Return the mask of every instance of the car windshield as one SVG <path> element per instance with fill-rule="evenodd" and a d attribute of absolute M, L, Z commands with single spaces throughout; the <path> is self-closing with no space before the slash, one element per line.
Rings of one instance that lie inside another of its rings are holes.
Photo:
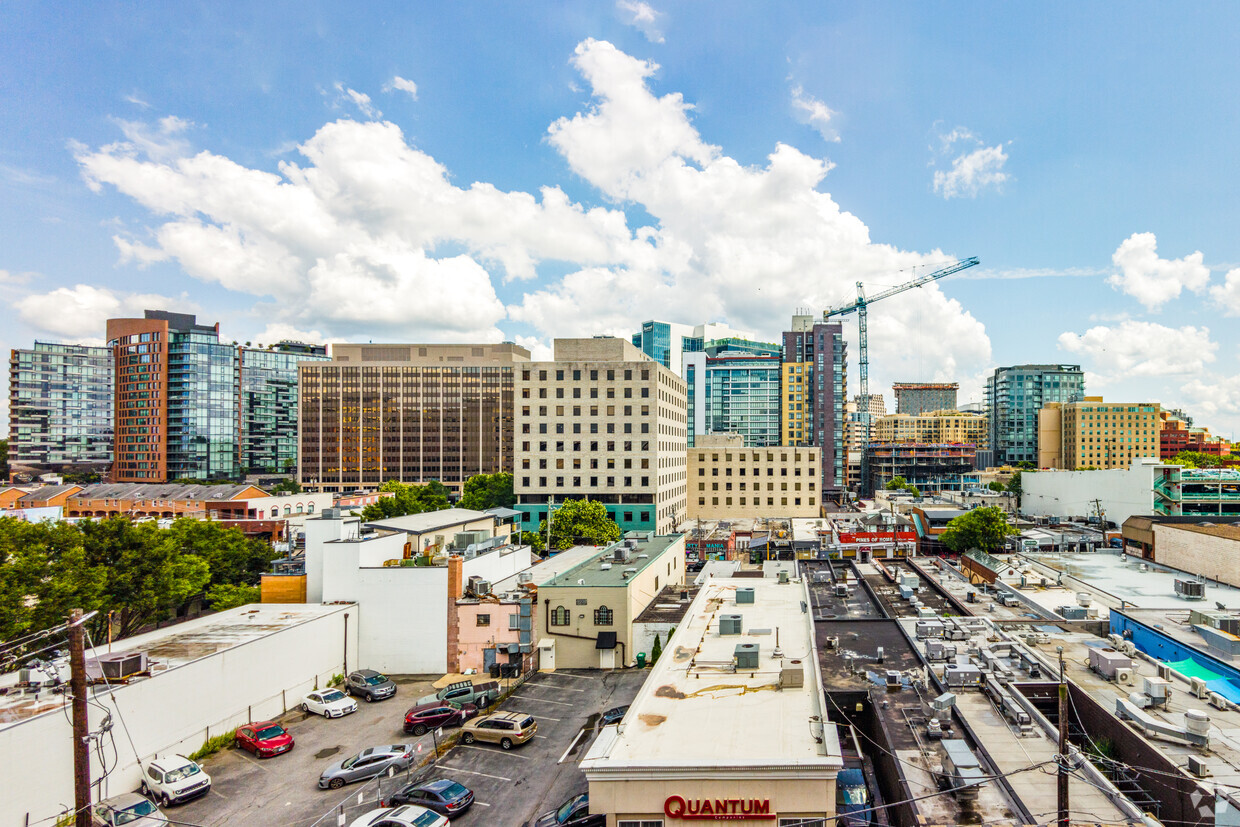
<path fill-rule="evenodd" d="M 255 737 L 258 740 L 267 740 L 279 737 L 285 734 L 283 728 L 278 725 L 273 725 L 258 731 Z"/>
<path fill-rule="evenodd" d="M 411 823 L 416 827 L 432 827 L 439 823 L 441 817 L 432 811 L 428 810 L 424 810 L 422 814 L 418 815 Z"/>
<path fill-rule="evenodd" d="M 865 788 L 861 787 L 841 787 L 839 790 L 839 803 L 849 805 L 865 805 L 867 802 L 867 792 Z"/>
<path fill-rule="evenodd" d="M 454 782 L 451 785 L 439 791 L 439 794 L 446 799 L 452 799 L 467 794 L 468 790 L 461 784 Z"/>
<path fill-rule="evenodd" d="M 556 812 L 556 822 L 561 823 L 566 822 L 580 801 L 580 797 L 575 797 L 564 803 Z"/>
<path fill-rule="evenodd" d="M 389 680 L 383 674 L 377 674 L 376 675 L 365 678 L 365 682 L 369 685 L 373 686 L 385 683 Z"/>
<path fill-rule="evenodd" d="M 322 698 L 323 702 L 328 703 L 334 702 L 345 698 L 346 696 L 338 690 L 332 690 L 322 694 Z"/>
<path fill-rule="evenodd" d="M 173 783 L 181 781 L 187 778 L 200 773 L 201 771 L 200 767 L 195 764 L 189 764 L 169 771 L 166 776 L 165 781 L 168 783 Z"/>
<path fill-rule="evenodd" d="M 150 801 L 142 800 L 129 807 L 113 810 L 114 816 L 114 823 L 118 825 L 127 824 L 134 822 L 147 815 L 157 814 L 159 812 Z"/>
<path fill-rule="evenodd" d="M 349 769 L 361 758 L 361 754 L 359 754 L 344 760 L 341 765 L 341 769 Z"/>

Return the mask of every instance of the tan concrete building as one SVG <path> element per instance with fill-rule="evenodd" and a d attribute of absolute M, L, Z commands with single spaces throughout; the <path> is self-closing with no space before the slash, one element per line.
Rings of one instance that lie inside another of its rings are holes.
<path fill-rule="evenodd" d="M 810 408 L 812 371 L 812 362 L 784 362 L 782 367 L 781 388 L 783 412 L 781 418 L 782 444 L 786 446 L 807 445 L 812 439 L 812 413 Z"/>
<path fill-rule="evenodd" d="M 1157 562 L 1176 569 L 1233 586 L 1240 587 L 1240 525 L 1196 524 L 1168 524 L 1155 521 L 1152 527 L 1154 552 L 1153 559 Z"/>
<path fill-rule="evenodd" d="M 569 569 L 558 571 L 550 578 L 536 582 L 540 623 L 537 634 L 541 669 L 620 668 L 634 662 L 633 622 L 666 585 L 683 583 L 685 567 L 685 539 L 683 534 L 657 536 L 649 533 L 629 532 L 624 538 Z"/>
<path fill-rule="evenodd" d="M 554 343 L 554 361 L 529 363 L 518 370 L 515 427 L 516 455 L 514 476 L 515 508 L 524 514 L 524 529 L 535 530 L 554 505 L 573 498 L 601 502 L 621 529 L 673 533 L 686 518 L 687 388 L 684 380 L 624 340 L 603 337 L 586 339 L 557 339 Z"/>
<path fill-rule="evenodd" d="M 806 446 L 747 448 L 739 435 L 713 435 L 699 438 L 697 446 L 688 450 L 688 468 L 689 482 L 688 519 L 715 519 L 768 517 L 817 517 L 821 504 L 820 478 L 821 448 Z"/>
<path fill-rule="evenodd" d="M 894 443 L 971 444 L 984 451 L 988 442 L 988 418 L 983 414 L 964 413 L 952 410 L 943 410 L 917 415 L 900 413 L 884 416 L 872 424 L 872 442 Z"/>
<path fill-rule="evenodd" d="M 527 349 L 506 343 L 453 345 L 367 344 L 333 344 L 333 361 L 299 364 L 299 481 L 308 490 L 339 492 L 378 486 L 390 479 L 415 484 L 436 480 L 459 492 L 470 475 L 512 471 L 515 368 L 530 359 Z"/>
<path fill-rule="evenodd" d="M 1156 403 L 1105 403 L 1101 397 L 1085 397 L 1083 401 L 1067 403 L 1051 402 L 1040 410 L 1038 425 L 1038 464 L 1039 468 L 1070 470 L 1089 468 L 1109 469 L 1129 467 L 1134 459 L 1159 457 L 1160 406 Z"/>
<path fill-rule="evenodd" d="M 773 570 L 761 578 L 712 578 L 702 587 L 619 725 L 603 727 L 580 764 L 586 775 L 591 813 L 605 813 L 607 827 L 636 827 L 722 821 L 771 825 L 834 824 L 837 774 L 844 765 L 836 726 L 828 721 L 813 633 L 813 614 L 802 610 L 810 598 L 803 582 L 780 582 Z M 754 635 L 751 630 L 778 628 L 779 641 L 768 631 Z"/>

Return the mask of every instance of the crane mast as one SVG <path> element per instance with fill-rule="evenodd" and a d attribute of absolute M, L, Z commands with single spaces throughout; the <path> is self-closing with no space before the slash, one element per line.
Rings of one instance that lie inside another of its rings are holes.
<path fill-rule="evenodd" d="M 859 411 L 864 437 L 862 456 L 862 484 L 868 479 L 868 464 L 866 460 L 865 449 L 871 440 L 871 417 L 869 409 L 868 374 L 869 363 L 868 354 L 868 305 L 972 267 L 980 263 L 978 257 L 969 257 L 935 271 L 923 275 L 867 298 L 861 281 L 856 282 L 857 300 L 852 303 L 823 311 L 823 321 L 856 312 L 858 317 L 860 355 L 859 362 L 859 375 L 860 399 L 864 409 Z"/>

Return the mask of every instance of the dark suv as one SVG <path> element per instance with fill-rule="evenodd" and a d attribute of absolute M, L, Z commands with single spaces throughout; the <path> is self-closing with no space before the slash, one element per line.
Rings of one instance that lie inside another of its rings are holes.
<path fill-rule="evenodd" d="M 472 704 L 457 706 L 440 702 L 417 705 L 407 712 L 404 721 L 404 731 L 420 737 L 429 730 L 442 726 L 459 726 L 477 714 L 477 707 Z"/>
<path fill-rule="evenodd" d="M 588 794 L 582 793 L 567 800 L 556 809 L 542 814 L 531 823 L 526 823 L 533 827 L 604 827 L 606 823 L 606 816 L 602 814 L 591 814 L 589 810 Z"/>
<path fill-rule="evenodd" d="M 390 698 L 396 694 L 397 686 L 383 674 L 373 670 L 359 670 L 349 674 L 345 682 L 344 689 L 345 693 L 354 696 L 361 696 L 368 702 Z"/>

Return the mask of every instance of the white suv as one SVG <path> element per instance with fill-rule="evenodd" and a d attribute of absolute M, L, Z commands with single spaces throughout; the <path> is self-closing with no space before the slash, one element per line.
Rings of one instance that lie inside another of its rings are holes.
<path fill-rule="evenodd" d="M 145 794 L 159 801 L 162 806 L 167 807 L 174 803 L 181 803 L 205 794 L 210 790 L 211 780 L 207 773 L 195 762 L 181 755 L 169 755 L 155 758 L 145 766 L 141 790 Z"/>

